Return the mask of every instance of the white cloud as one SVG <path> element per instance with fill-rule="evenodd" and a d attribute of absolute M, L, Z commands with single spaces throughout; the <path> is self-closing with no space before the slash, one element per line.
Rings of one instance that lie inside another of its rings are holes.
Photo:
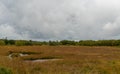
<path fill-rule="evenodd" d="M 0 34 L 1 38 L 8 37 L 12 39 L 17 38 L 15 37 L 20 38 L 21 38 L 20 35 L 19 35 L 16 33 L 14 28 L 9 25 L 5 24 L 1 25 L 0 26 Z"/>
<path fill-rule="evenodd" d="M 103 30 L 107 35 L 115 37 L 113 36 L 119 36 L 120 34 L 120 30 L 119 32 L 120 28 L 120 18 L 116 18 L 116 20 L 115 21 L 110 23 L 110 22 L 104 25 Z"/>
<path fill-rule="evenodd" d="M 0 33 L 3 36 L 7 36 L 11 38 L 15 38 L 18 39 L 22 38 L 23 39 L 30 39 L 47 40 L 52 39 L 50 40 L 69 39 L 79 40 L 82 39 L 100 39 L 114 38 L 114 36 L 119 36 L 120 32 L 118 32 L 120 28 L 119 24 L 120 18 L 119 20 L 120 14 L 120 1 L 118 0 L 0 0 L 0 29 L 1 27 Z M 2 29 L 7 26 L 3 26 L 3 24 L 6 24 L 7 22 L 7 25 L 8 29 L 4 30 Z M 14 36 L 10 35 L 13 34 L 14 34 Z"/>

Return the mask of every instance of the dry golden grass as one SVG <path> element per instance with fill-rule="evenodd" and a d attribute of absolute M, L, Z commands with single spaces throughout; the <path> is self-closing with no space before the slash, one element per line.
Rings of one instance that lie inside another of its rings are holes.
<path fill-rule="evenodd" d="M 118 47 L 94 47 L 76 46 L 0 46 L 0 66 L 11 69 L 13 73 L 14 74 L 120 74 L 120 48 Z M 29 54 L 26 56 L 17 56 L 11 59 L 7 56 L 10 54 L 12 54 L 13 53 L 20 53 Z M 38 62 L 32 62 L 30 61 L 35 59 L 61 59 L 59 60 L 52 61 Z M 29 61 L 26 61 L 27 60 Z"/>

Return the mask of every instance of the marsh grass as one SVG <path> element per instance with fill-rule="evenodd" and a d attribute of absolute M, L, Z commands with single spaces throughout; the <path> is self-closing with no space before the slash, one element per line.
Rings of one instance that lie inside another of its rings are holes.
<path fill-rule="evenodd" d="M 120 48 L 116 47 L 96 47 L 72 46 L 19 46 L 21 47 L 13 46 L 0 46 L 0 66 L 6 70 L 6 68 L 9 72 L 9 70 L 14 74 L 120 74 Z M 63 59 L 61 60 L 52 61 L 40 62 L 34 62 L 36 63 L 30 62 L 25 62 L 26 59 L 30 60 L 41 59 Z M 18 57 L 11 59 L 8 58 L 8 54 L 15 54 L 13 55 Z M 26 56 L 21 56 L 21 58 L 18 54 L 20 53 L 25 54 L 29 54 Z"/>

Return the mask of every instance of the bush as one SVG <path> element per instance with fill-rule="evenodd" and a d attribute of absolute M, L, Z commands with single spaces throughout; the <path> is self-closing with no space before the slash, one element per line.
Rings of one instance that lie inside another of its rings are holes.
<path fill-rule="evenodd" d="M 32 45 L 32 42 L 31 41 L 19 40 L 17 41 L 15 41 L 15 45 L 18 46 L 27 46 Z"/>
<path fill-rule="evenodd" d="M 76 45 L 76 42 L 74 41 L 67 40 L 63 40 L 59 42 L 63 45 Z"/>
<path fill-rule="evenodd" d="M 57 41 L 49 41 L 49 45 L 52 46 L 60 45 L 59 44 L 59 42 Z"/>
<path fill-rule="evenodd" d="M 15 45 L 15 40 L 8 40 L 9 45 Z"/>
<path fill-rule="evenodd" d="M 9 69 L 5 69 L 7 68 L 0 67 L 0 74 L 13 74 L 11 70 Z"/>
<path fill-rule="evenodd" d="M 0 45 L 5 45 L 5 42 L 2 40 L 0 40 Z"/>

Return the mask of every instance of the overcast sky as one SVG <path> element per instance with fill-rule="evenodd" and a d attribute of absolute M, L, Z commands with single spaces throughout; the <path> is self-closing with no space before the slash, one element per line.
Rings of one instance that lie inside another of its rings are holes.
<path fill-rule="evenodd" d="M 24 39 L 43 40 L 61 40 L 65 39 L 74 40 L 87 40 L 91 39 L 95 40 L 102 39 L 119 39 L 120 37 L 120 0 L 0 0 L 0 38 L 2 38 L 6 37 L 10 39 Z"/>

